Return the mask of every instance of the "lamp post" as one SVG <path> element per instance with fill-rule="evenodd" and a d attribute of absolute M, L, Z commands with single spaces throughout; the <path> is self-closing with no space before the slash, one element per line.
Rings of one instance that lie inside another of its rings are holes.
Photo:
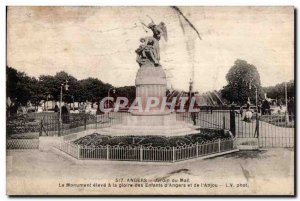
<path fill-rule="evenodd" d="M 288 107 L 288 102 L 287 89 L 287 82 L 285 82 L 285 98 L 286 112 Z"/>
<path fill-rule="evenodd" d="M 67 79 L 65 82 L 61 84 L 60 91 L 60 100 L 59 105 L 60 111 L 59 118 L 60 126 L 62 123 L 62 102 L 63 88 L 65 85 L 65 90 L 68 91 L 68 86 L 69 88 L 68 81 Z"/>
<path fill-rule="evenodd" d="M 107 98 L 108 96 L 107 108 L 109 108 L 109 102 L 110 92 L 112 88 L 113 90 L 114 95 L 116 91 L 114 87 L 111 87 L 108 91 L 108 93 Z"/>
<path fill-rule="evenodd" d="M 189 105 L 191 102 L 192 93 L 193 87 L 193 83 L 192 79 L 190 79 L 189 86 Z"/>

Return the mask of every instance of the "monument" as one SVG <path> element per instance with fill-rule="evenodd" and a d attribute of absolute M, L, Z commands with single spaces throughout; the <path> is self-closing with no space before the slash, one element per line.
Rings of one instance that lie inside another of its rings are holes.
<path fill-rule="evenodd" d="M 136 60 L 140 67 L 137 73 L 135 81 L 136 91 L 136 100 L 141 100 L 142 106 L 142 110 L 132 110 L 131 115 L 124 117 L 122 124 L 114 125 L 110 127 L 99 130 L 99 134 L 113 135 L 117 136 L 126 135 L 152 135 L 175 136 L 181 136 L 191 134 L 195 134 L 201 132 L 195 126 L 182 122 L 176 121 L 176 115 L 166 106 L 162 105 L 163 101 L 166 96 L 167 84 L 166 75 L 160 63 L 160 51 L 159 42 L 162 36 L 167 42 L 167 30 L 165 25 L 162 21 L 158 26 L 153 22 L 147 26 L 153 33 L 152 37 L 148 36 L 140 39 L 141 44 L 136 51 L 137 56 Z M 159 102 L 156 107 L 152 107 L 147 110 L 146 105 L 154 99 L 159 100 Z"/>

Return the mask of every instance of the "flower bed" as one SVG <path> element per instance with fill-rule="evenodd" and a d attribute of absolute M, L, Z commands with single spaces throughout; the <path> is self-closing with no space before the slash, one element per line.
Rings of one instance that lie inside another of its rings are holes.
<path fill-rule="evenodd" d="M 79 145 L 85 147 L 100 147 L 108 145 L 111 146 L 130 146 L 135 147 L 139 146 L 150 147 L 168 147 L 181 146 L 193 144 L 197 143 L 203 143 L 220 139 L 228 139 L 232 138 L 231 133 L 227 131 L 219 129 L 200 129 L 198 134 L 194 134 L 183 136 L 166 137 L 164 136 L 118 136 L 114 137 L 106 135 L 96 134 L 98 133 L 91 134 L 73 141 L 74 144 Z"/>

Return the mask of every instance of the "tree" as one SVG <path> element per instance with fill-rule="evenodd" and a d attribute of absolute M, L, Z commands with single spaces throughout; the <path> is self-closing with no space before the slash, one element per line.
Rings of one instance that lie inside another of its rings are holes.
<path fill-rule="evenodd" d="M 31 99 L 34 94 L 34 90 L 37 86 L 36 79 L 32 77 L 27 76 L 24 72 L 20 72 L 12 68 L 7 66 L 6 69 L 6 86 L 7 84 L 6 90 L 7 94 L 7 98 L 9 97 L 12 103 L 13 107 L 7 109 L 12 110 L 11 112 L 15 113 L 18 107 L 21 106 L 25 106 Z"/>
<path fill-rule="evenodd" d="M 46 94 L 43 93 L 44 89 L 43 88 L 40 84 L 39 80 L 34 77 L 32 77 L 29 82 L 24 83 L 26 87 L 30 92 L 31 96 L 29 101 L 37 108 L 39 105 L 41 101 L 46 99 Z"/>
<path fill-rule="evenodd" d="M 10 101 L 7 104 L 7 114 L 10 115 L 17 112 L 17 109 L 20 103 L 18 101 L 18 94 L 17 87 L 19 80 L 18 74 L 17 70 L 7 66 L 6 69 L 6 90 L 7 100 L 9 97 Z"/>
<path fill-rule="evenodd" d="M 75 95 L 79 100 L 80 102 L 89 101 L 93 103 L 96 102 L 101 101 L 99 100 L 107 96 L 107 93 L 109 89 L 113 87 L 112 85 L 105 83 L 104 83 L 98 79 L 94 78 L 88 78 L 79 81 L 79 90 L 76 91 Z"/>
<path fill-rule="evenodd" d="M 136 96 L 136 87 L 134 86 L 123 86 L 125 87 L 120 87 L 116 88 L 116 95 L 119 97 L 127 97 L 129 101 L 129 103 L 133 103 L 134 100 Z"/>
<path fill-rule="evenodd" d="M 258 98 L 262 96 L 262 91 L 260 77 L 256 67 L 254 65 L 250 64 L 243 60 L 237 59 L 234 64 L 230 69 L 226 76 L 226 79 L 228 83 L 221 91 L 222 97 L 228 101 L 229 103 L 244 104 L 247 102 L 248 98 L 249 97 L 251 101 L 255 103 L 255 87 L 257 87 L 258 94 Z M 249 87 L 251 84 L 251 90 Z"/>
<path fill-rule="evenodd" d="M 285 82 L 278 84 L 274 86 L 264 87 L 263 88 L 264 93 L 266 93 L 268 98 L 276 99 L 281 102 L 285 104 Z M 295 93 L 294 80 L 290 80 L 292 81 L 287 82 L 287 93 L 288 99 L 295 97 Z"/>
<path fill-rule="evenodd" d="M 59 97 L 58 101 L 60 98 L 60 89 L 61 85 L 67 81 L 68 81 L 67 83 L 69 87 L 68 90 L 65 90 L 65 88 L 63 88 L 63 95 L 62 100 L 68 103 L 69 103 L 73 102 L 73 98 L 76 99 L 76 97 L 75 95 L 78 89 L 79 84 L 76 78 L 69 74 L 63 71 L 56 73 L 56 75 L 54 77 L 58 85 L 57 86 L 59 90 Z"/>
<path fill-rule="evenodd" d="M 41 75 L 39 78 L 39 85 L 43 88 L 43 92 L 42 93 L 46 95 L 51 95 L 51 98 L 52 96 L 55 101 L 59 100 L 59 88 L 60 84 L 58 82 L 55 78 L 54 76 L 46 75 Z"/>
<path fill-rule="evenodd" d="M 57 73 L 53 76 L 49 75 L 43 75 L 39 76 L 39 79 L 32 77 L 27 76 L 24 72 L 19 72 L 13 68 L 7 67 L 6 73 L 7 85 L 7 98 L 9 97 L 12 103 L 7 105 L 9 105 L 7 109 L 10 110 L 9 107 L 14 108 L 15 112 L 20 105 L 26 105 L 29 101 L 36 106 L 40 104 L 42 100 L 47 100 L 47 98 L 50 94 L 51 100 L 60 101 L 60 86 L 68 80 L 69 90 L 66 91 L 63 87 L 63 95 L 62 100 L 67 103 L 76 102 L 82 102 L 89 101 L 93 103 L 98 102 L 103 98 L 108 96 L 108 92 L 110 88 L 114 88 L 111 84 L 105 83 L 100 80 L 96 78 L 89 78 L 78 81 L 75 77 L 63 71 Z M 135 86 L 126 86 L 122 87 L 116 88 L 116 94 L 109 93 L 112 96 L 123 96 L 128 97 L 131 102 L 135 97 Z"/>
<path fill-rule="evenodd" d="M 42 93 L 44 97 L 44 101 L 46 99 L 47 95 L 51 95 L 55 101 L 59 101 L 60 99 L 60 88 L 62 84 L 66 82 L 66 80 L 68 81 L 69 89 L 68 91 L 63 90 L 63 98 L 62 96 L 63 101 L 65 101 L 69 103 L 73 101 L 72 96 L 74 97 L 75 94 L 79 87 L 79 84 L 76 78 L 75 78 L 71 75 L 63 71 L 56 73 L 56 75 L 55 76 L 45 75 L 41 75 L 39 78 L 40 84 L 44 90 L 40 92 Z"/>

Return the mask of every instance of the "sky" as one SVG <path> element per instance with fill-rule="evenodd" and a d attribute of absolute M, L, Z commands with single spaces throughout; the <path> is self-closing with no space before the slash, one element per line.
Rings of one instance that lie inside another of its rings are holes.
<path fill-rule="evenodd" d="M 292 7 L 179 7 L 183 13 L 200 33 L 201 39 L 182 17 L 172 7 L 9 7 L 7 23 L 7 65 L 35 77 L 42 75 L 54 75 L 60 71 L 65 71 L 78 79 L 93 77 L 116 86 L 134 85 L 135 77 L 139 67 L 135 60 L 136 56 L 135 49 L 139 48 L 139 38 L 152 35 L 151 31 L 142 28 L 141 22 L 148 24 L 153 19 L 155 23 L 165 22 L 168 32 L 168 41 L 160 40 L 161 56 L 161 63 L 167 74 L 168 86 L 180 90 L 188 90 L 189 80 L 194 76 L 194 89 L 200 92 L 220 89 L 226 85 L 226 74 L 236 59 L 242 59 L 256 66 L 260 75 L 262 86 L 269 86 L 294 79 L 294 11 Z"/>

